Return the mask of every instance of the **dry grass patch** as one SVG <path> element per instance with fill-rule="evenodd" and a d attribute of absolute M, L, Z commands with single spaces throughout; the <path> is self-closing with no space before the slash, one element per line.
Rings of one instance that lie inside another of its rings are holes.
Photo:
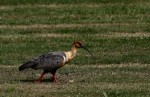
<path fill-rule="evenodd" d="M 97 3 L 99 4 L 95 3 L 91 3 L 87 4 L 85 3 L 82 3 L 78 4 L 33 4 L 35 5 L 31 4 L 26 4 L 12 5 L 4 5 L 0 6 L 0 9 L 6 9 L 4 10 L 15 8 L 32 8 L 36 7 L 34 8 L 38 7 L 43 8 L 43 7 L 48 8 L 61 8 L 68 7 L 66 8 L 79 7 L 85 7 L 94 8 L 98 7 L 111 6 L 109 7 L 113 6 L 117 6 L 118 4 L 118 3 Z M 133 2 L 135 3 L 129 3 L 128 6 L 141 5 L 141 4 L 147 6 L 149 6 L 150 3 L 148 2 L 144 3 L 146 2 L 139 2 L 141 3 L 137 2 L 138 3 Z M 119 5 L 125 5 L 127 4 L 121 3 L 120 2 Z"/>
<path fill-rule="evenodd" d="M 115 67 L 120 68 L 126 68 L 124 67 L 134 68 L 132 67 L 139 68 L 150 67 L 149 64 L 140 64 L 136 63 L 138 64 L 134 63 L 133 64 L 129 63 L 131 64 L 102 64 L 92 65 L 88 65 L 78 66 L 81 68 L 91 68 L 89 67 L 96 68 L 106 69 L 109 68 L 117 68 Z M 79 67 L 76 65 L 69 65 L 72 67 Z M 68 66 L 67 64 L 66 66 Z"/>
<path fill-rule="evenodd" d="M 53 24 L 49 25 L 43 24 L 35 24 L 31 25 L 0 25 L 0 29 L 35 29 L 36 28 L 41 29 L 54 28 L 72 28 L 79 27 L 90 26 L 101 25 L 103 24 L 90 24 L 92 25 L 88 24 L 55 24 L 57 25 Z"/>
<path fill-rule="evenodd" d="M 0 29 L 33 29 L 37 28 L 39 29 L 54 28 L 74 28 L 79 27 L 77 28 L 82 27 L 90 27 L 94 26 L 92 27 L 106 26 L 127 26 L 132 24 L 130 23 L 81 23 L 79 24 L 48 24 L 50 25 L 46 24 L 39 24 L 25 25 L 0 25 Z"/>
<path fill-rule="evenodd" d="M 144 37 L 150 37 L 150 33 L 142 32 L 131 33 L 125 32 L 114 32 L 116 33 L 111 32 L 110 33 L 100 34 L 94 34 L 93 37 L 99 37 L 97 36 L 101 37 L 110 38 L 114 38 L 127 37 L 141 37 L 141 39 Z"/>
<path fill-rule="evenodd" d="M 139 68 L 145 68 L 143 67 L 149 68 L 150 66 L 149 64 L 145 64 L 135 63 L 130 63 L 128 64 L 101 64 L 91 65 L 93 64 L 89 65 L 74 65 L 76 64 L 65 65 L 65 67 L 72 68 L 100 68 L 104 69 L 111 68 L 117 68 L 115 67 L 122 68 L 129 67 L 134 68 L 132 67 Z M 0 65 L 0 68 L 12 68 L 19 67 L 17 65 Z"/>
<path fill-rule="evenodd" d="M 138 32 L 134 33 L 111 33 L 110 38 L 111 36 L 112 34 L 112 37 L 150 37 L 150 33 L 141 32 Z M 108 37 L 109 37 L 109 36 L 108 35 Z"/>
<path fill-rule="evenodd" d="M 16 35 L 18 34 L 14 35 L 1 35 L 0 38 L 7 39 L 14 39 L 27 38 L 35 37 L 36 38 L 41 37 L 45 38 L 46 36 L 47 38 L 50 37 L 48 38 L 53 37 L 57 38 L 64 37 L 75 37 L 71 34 L 64 34 L 52 33 L 48 33 L 46 34 L 42 33 L 44 34 L 38 33 L 30 35 Z"/>
<path fill-rule="evenodd" d="M 64 37 L 73 37 L 73 35 L 71 34 L 59 34 L 55 33 L 52 33 L 48 34 L 37 34 L 34 36 L 39 37 L 57 37 L 55 38 Z"/>

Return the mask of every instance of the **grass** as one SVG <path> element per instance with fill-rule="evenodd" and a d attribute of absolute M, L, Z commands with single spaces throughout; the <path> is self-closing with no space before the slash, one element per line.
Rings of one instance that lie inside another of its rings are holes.
<path fill-rule="evenodd" d="M 97 3 L 95 4 L 100 3 L 105 3 L 103 4 L 112 3 L 128 3 L 126 4 L 134 3 L 138 3 L 136 2 L 140 3 L 144 3 L 142 2 L 146 3 L 150 1 L 148 0 L 143 0 L 145 1 L 141 0 L 131 0 L 133 1 L 129 0 L 118 0 L 120 1 L 116 0 L 92 0 L 94 1 L 88 0 L 62 0 L 64 1 L 60 0 L 18 0 L 20 1 L 16 0 L 10 0 L 12 1 L 8 0 L 4 0 L 6 1 L 1 0 L 0 3 L 0 4 L 7 5 L 12 5 L 27 4 L 33 4 L 34 6 L 35 2 L 38 4 L 73 4 L 88 3 L 86 4 L 93 3 Z"/>
<path fill-rule="evenodd" d="M 1 94 L 7 96 L 22 95 L 23 97 L 30 96 L 36 96 L 40 97 L 42 96 L 46 97 L 50 95 L 53 96 L 86 96 L 90 97 L 91 96 L 95 96 L 104 97 L 104 93 L 106 93 L 105 95 L 113 97 L 119 96 L 120 97 L 129 97 L 127 96 L 136 97 L 148 97 L 149 95 L 149 88 L 150 88 L 148 83 L 150 82 L 149 77 L 149 65 L 143 64 L 133 64 L 105 65 L 103 64 L 98 66 L 96 65 L 79 66 L 77 65 L 68 65 L 58 71 L 57 75 L 59 83 L 56 85 L 51 83 L 51 75 L 47 74 L 41 84 L 36 84 L 32 82 L 39 77 L 41 72 L 43 71 L 38 71 L 28 70 L 24 71 L 21 73 L 17 70 L 16 66 L 14 67 L 10 66 L 2 66 L 0 70 L 1 70 L 1 77 L 4 79 L 0 81 L 2 87 L 0 93 L 3 93 Z"/>
<path fill-rule="evenodd" d="M 121 6 L 117 4 L 108 5 L 100 4 L 99 5 L 91 4 L 89 6 L 84 4 L 74 5 L 57 5 L 53 4 L 51 5 L 32 5 L 11 6 L 2 6 L 0 11 L 2 16 L 1 19 L 2 17 L 0 24 L 25 24 L 23 25 L 30 24 L 50 24 L 69 23 L 113 23 L 117 22 L 130 23 L 142 23 L 144 20 L 144 23 L 149 23 L 149 19 L 148 21 L 149 16 L 148 14 L 150 13 L 149 11 L 150 9 L 149 4 L 142 4 L 144 5 L 138 4 L 121 4 Z M 7 10 L 2 10 L 5 9 Z"/>
<path fill-rule="evenodd" d="M 42 1 L 38 0 L 0 0 L 0 66 L 0 97 L 11 97 L 15 96 L 20 97 L 47 97 L 51 96 L 76 97 L 76 96 L 83 97 L 89 97 L 93 96 L 102 97 L 149 97 L 150 93 L 150 79 L 149 75 L 150 71 L 149 69 L 150 59 L 150 32 L 149 23 L 150 11 L 149 0 L 93 0 L 95 1 L 87 0 L 46 0 Z M 26 70 L 22 72 L 18 72 L 18 67 L 26 61 L 46 52 L 55 51 L 66 51 L 70 50 L 71 45 L 74 40 L 82 40 L 85 42 L 85 46 L 94 54 L 94 60 L 85 50 L 79 50 L 77 56 L 72 62 L 65 66 L 57 72 L 57 78 L 59 83 L 56 85 L 52 83 L 51 75 L 47 74 L 41 84 L 32 83 L 41 75 L 42 71 Z"/>

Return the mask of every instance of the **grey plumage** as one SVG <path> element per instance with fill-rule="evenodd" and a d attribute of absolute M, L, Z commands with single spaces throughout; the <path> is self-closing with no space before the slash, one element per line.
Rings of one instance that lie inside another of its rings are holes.
<path fill-rule="evenodd" d="M 64 52 L 49 52 L 51 53 L 44 54 L 34 59 L 27 62 L 19 67 L 19 69 L 20 71 L 28 68 L 37 69 L 43 69 L 50 72 L 51 71 L 59 68 L 59 64 L 60 66 L 64 60 L 64 56 L 65 58 L 66 56 Z"/>

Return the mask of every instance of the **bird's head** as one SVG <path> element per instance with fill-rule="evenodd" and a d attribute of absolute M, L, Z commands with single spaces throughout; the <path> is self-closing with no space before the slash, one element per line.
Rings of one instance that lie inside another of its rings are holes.
<path fill-rule="evenodd" d="M 74 46 L 77 48 L 82 48 L 82 46 L 83 42 L 81 41 L 76 41 L 73 43 L 73 47 Z"/>
<path fill-rule="evenodd" d="M 83 45 L 83 41 L 75 41 L 73 44 L 74 47 L 77 48 L 82 48 L 89 52 L 91 55 L 92 56 L 93 56 L 91 52 L 85 47 Z"/>

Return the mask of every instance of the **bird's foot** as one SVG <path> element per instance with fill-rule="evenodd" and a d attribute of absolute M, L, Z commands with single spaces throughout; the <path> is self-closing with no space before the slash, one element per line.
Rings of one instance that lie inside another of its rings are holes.
<path fill-rule="evenodd" d="M 55 84 L 57 84 L 57 81 L 54 81 Z"/>
<path fill-rule="evenodd" d="M 34 81 L 34 83 L 36 83 L 40 84 L 40 81 Z"/>
<path fill-rule="evenodd" d="M 53 79 L 53 83 L 57 84 L 57 81 L 55 77 Z"/>
<path fill-rule="evenodd" d="M 56 76 L 57 75 L 53 74 L 53 81 L 56 85 L 57 83 Z"/>

